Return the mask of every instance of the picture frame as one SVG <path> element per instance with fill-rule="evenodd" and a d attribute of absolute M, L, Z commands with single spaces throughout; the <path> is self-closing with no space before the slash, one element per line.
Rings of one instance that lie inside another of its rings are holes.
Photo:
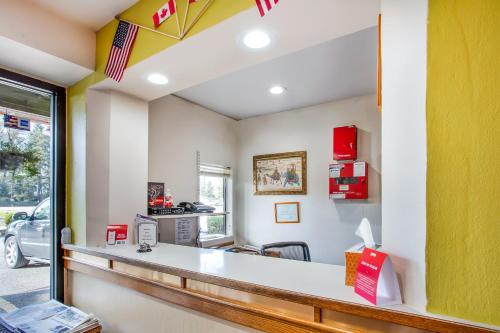
<path fill-rule="evenodd" d="M 307 151 L 291 152 L 253 156 L 253 173 L 254 195 L 303 195 L 307 194 Z"/>
<path fill-rule="evenodd" d="M 275 204 L 275 223 L 300 223 L 300 202 L 280 202 Z"/>

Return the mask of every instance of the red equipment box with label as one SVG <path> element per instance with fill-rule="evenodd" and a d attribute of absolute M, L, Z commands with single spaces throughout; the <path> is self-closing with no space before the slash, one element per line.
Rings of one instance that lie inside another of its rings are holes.
<path fill-rule="evenodd" d="M 337 127 L 333 129 L 333 146 L 334 160 L 355 160 L 357 157 L 357 127 L 353 125 L 349 126 Z"/>
<path fill-rule="evenodd" d="M 330 175 L 329 184 L 329 189 L 330 199 L 368 199 L 368 164 L 365 162 L 349 162 L 347 163 L 331 164 L 329 170 Z"/>

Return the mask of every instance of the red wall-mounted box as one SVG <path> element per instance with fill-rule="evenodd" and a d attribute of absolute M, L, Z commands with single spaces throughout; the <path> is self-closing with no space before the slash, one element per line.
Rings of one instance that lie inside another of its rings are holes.
<path fill-rule="evenodd" d="M 355 160 L 357 157 L 357 130 L 356 126 L 352 125 L 350 126 L 337 127 L 333 129 L 333 146 L 334 160 Z"/>
<path fill-rule="evenodd" d="M 329 170 L 330 175 L 329 182 L 329 191 L 330 199 L 368 199 L 368 164 L 365 162 L 350 162 L 348 163 L 331 164 Z"/>

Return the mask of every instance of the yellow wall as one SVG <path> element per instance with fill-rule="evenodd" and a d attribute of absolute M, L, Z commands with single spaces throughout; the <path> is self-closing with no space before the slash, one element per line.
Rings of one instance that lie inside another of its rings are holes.
<path fill-rule="evenodd" d="M 103 74 L 114 35 L 118 22 L 113 20 L 97 32 L 96 44 L 96 72 L 76 84 L 68 89 L 67 149 L 67 225 L 73 229 L 73 236 L 76 244 L 85 244 L 86 234 L 86 218 L 85 213 L 86 201 L 85 180 L 86 174 L 85 170 L 86 156 L 85 152 L 86 110 L 86 89 L 105 78 Z M 185 39 L 210 27 L 234 15 L 255 5 L 255 0 L 214 0 L 209 8 L 184 38 Z M 130 58 L 128 67 L 132 66 L 163 50 L 176 44 L 179 41 L 140 28 Z M 166 2 L 162 0 L 141 0 L 121 14 L 122 19 L 152 27 L 152 14 Z M 175 15 L 160 26 L 158 30 L 168 33 L 177 35 L 177 29 Z M 187 20 L 188 24 L 196 18 L 194 14 L 201 9 L 207 0 L 202 0 L 192 6 Z M 185 2 L 178 0 L 178 10 L 180 23 L 182 24 L 185 10 Z"/>
<path fill-rule="evenodd" d="M 500 325 L 500 107 L 500 0 L 429 0 L 427 107 L 428 153 L 427 202 L 427 294 L 429 311 L 496 325 Z"/>

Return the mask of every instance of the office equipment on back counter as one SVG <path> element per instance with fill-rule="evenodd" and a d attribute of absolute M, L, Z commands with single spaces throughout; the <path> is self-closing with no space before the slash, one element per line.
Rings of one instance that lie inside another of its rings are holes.
<path fill-rule="evenodd" d="M 212 213 L 215 211 L 215 207 L 212 207 L 204 204 L 200 202 L 192 202 L 194 203 L 186 202 L 180 202 L 178 206 L 184 208 L 186 213 L 188 212 L 193 213 Z"/>
<path fill-rule="evenodd" d="M 148 215 L 180 215 L 184 214 L 185 210 L 184 207 L 177 207 L 163 208 L 149 207 L 148 210 Z"/>
<path fill-rule="evenodd" d="M 148 215 L 179 215 L 184 213 L 184 207 L 174 207 L 173 196 L 169 188 L 165 190 L 165 184 L 157 182 L 148 182 Z"/>

